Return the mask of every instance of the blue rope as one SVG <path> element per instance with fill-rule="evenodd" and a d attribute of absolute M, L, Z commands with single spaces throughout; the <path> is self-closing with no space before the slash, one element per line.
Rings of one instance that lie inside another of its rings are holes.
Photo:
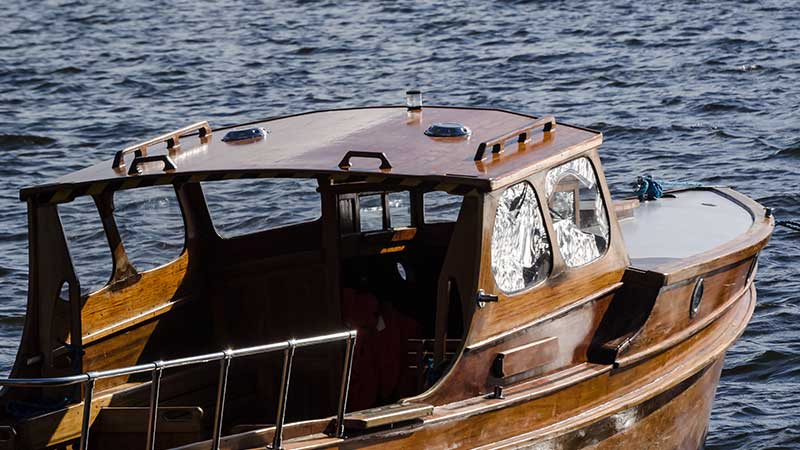
<path fill-rule="evenodd" d="M 632 185 L 634 189 L 634 193 L 640 201 L 648 201 L 655 200 L 663 196 L 664 190 L 689 187 L 702 187 L 702 183 L 686 182 L 656 181 L 650 174 L 637 177 L 636 182 Z M 783 227 L 800 233 L 800 222 L 791 220 L 776 220 L 774 225 Z"/>
<path fill-rule="evenodd" d="M 653 179 L 651 175 L 646 175 L 637 177 L 636 182 L 633 186 L 635 190 L 634 192 L 640 201 L 644 201 L 655 200 L 663 196 L 663 188 L 661 183 Z"/>
<path fill-rule="evenodd" d="M 662 197 L 665 190 L 693 187 L 703 187 L 702 183 L 678 181 L 671 181 L 655 180 L 650 174 L 639 176 L 633 184 L 634 194 L 638 197 L 640 201 L 644 201 L 655 200 Z"/>
<path fill-rule="evenodd" d="M 776 220 L 775 225 L 778 226 L 782 226 L 791 230 L 800 232 L 800 222 L 788 220 Z"/>

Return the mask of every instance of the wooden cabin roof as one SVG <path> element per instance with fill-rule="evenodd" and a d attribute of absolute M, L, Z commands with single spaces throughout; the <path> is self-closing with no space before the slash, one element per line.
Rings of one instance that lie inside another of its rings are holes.
<path fill-rule="evenodd" d="M 171 183 L 175 181 L 267 176 L 288 177 L 311 177 L 328 174 L 338 181 L 368 177 L 387 179 L 417 179 L 470 187 L 488 191 L 507 184 L 522 176 L 576 153 L 600 144 L 602 137 L 600 132 L 559 123 L 551 132 L 543 132 L 541 127 L 534 128 L 527 143 L 508 145 L 502 153 L 492 153 L 491 144 L 482 161 L 474 161 L 480 143 L 495 141 L 534 122 L 536 117 L 501 110 L 489 109 L 426 106 L 421 112 L 410 112 L 404 107 L 371 107 L 311 112 L 214 130 L 205 140 L 196 135 L 180 138 L 180 147 L 168 154 L 177 168 L 165 173 L 162 163 L 143 164 L 139 175 L 128 175 L 128 170 L 113 169 L 111 159 L 64 176 L 49 184 L 21 190 L 21 198 L 37 195 L 51 202 L 68 201 L 75 196 L 146 185 Z M 438 122 L 455 122 L 468 126 L 473 133 L 467 138 L 432 138 L 423 133 L 430 125 Z M 269 133 L 265 139 L 247 144 L 226 143 L 221 140 L 230 128 L 264 127 Z M 382 152 L 393 167 L 381 170 L 377 159 L 352 158 L 350 169 L 339 168 L 340 163 L 348 151 Z M 148 155 L 167 154 L 164 143 L 150 148 Z M 125 159 L 128 167 L 133 159 L 132 154 Z"/>

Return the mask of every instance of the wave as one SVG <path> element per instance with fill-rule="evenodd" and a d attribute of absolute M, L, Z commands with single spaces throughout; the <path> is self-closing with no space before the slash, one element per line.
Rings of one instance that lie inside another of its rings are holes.
<path fill-rule="evenodd" d="M 48 146 L 57 142 L 55 139 L 43 136 L 22 134 L 0 134 L 0 150 L 16 150 L 26 148 L 31 148 Z"/>

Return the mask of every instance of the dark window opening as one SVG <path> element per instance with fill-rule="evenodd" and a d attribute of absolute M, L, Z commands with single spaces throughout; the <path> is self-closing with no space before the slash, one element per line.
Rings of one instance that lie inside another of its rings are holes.
<path fill-rule="evenodd" d="M 183 251 L 185 240 L 185 232 L 184 223 L 177 196 L 173 186 L 157 186 L 116 192 L 114 198 L 115 207 L 114 214 L 122 241 L 132 265 L 140 272 L 161 266 L 176 259 Z"/>
<path fill-rule="evenodd" d="M 231 238 L 305 222 L 311 222 L 321 217 L 320 195 L 317 191 L 317 181 L 312 179 L 239 179 L 201 183 L 209 211 L 217 233 L 224 238 Z"/>
<path fill-rule="evenodd" d="M 70 255 L 76 275 L 80 283 L 82 295 L 93 292 L 105 286 L 111 278 L 113 265 L 111 252 L 108 245 L 101 218 L 92 198 L 87 196 L 77 198 L 72 202 L 58 205 L 58 211 L 70 250 Z M 68 296 L 63 299 L 68 301 Z"/>
<path fill-rule="evenodd" d="M 424 209 L 424 216 L 425 223 L 433 223 L 454 222 L 457 220 L 463 198 L 462 196 L 450 194 L 440 191 L 433 191 L 431 192 L 426 192 L 423 197 Z"/>

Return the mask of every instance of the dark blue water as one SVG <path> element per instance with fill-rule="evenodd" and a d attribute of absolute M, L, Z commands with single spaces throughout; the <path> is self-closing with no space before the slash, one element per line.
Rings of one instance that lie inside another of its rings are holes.
<path fill-rule="evenodd" d="M 6 372 L 12 363 L 23 323 L 26 289 L 26 210 L 16 191 L 111 157 L 113 152 L 131 143 L 197 120 L 209 119 L 213 127 L 275 115 L 322 108 L 402 103 L 405 88 L 421 87 L 427 103 L 502 107 L 534 114 L 555 114 L 559 120 L 598 128 L 604 132 L 603 161 L 615 191 L 622 196 L 633 177 L 648 172 L 665 179 L 729 185 L 774 208 L 779 219 L 800 218 L 800 112 L 800 10 L 795 2 L 607 2 L 466 2 L 441 5 L 426 1 L 404 5 L 388 2 L 243 2 L 239 1 L 150 3 L 121 0 L 110 2 L 4 0 L 0 13 L 0 363 Z M 800 448 L 800 286 L 795 269 L 800 253 L 800 235 L 779 228 L 760 260 L 758 308 L 744 336 L 728 354 L 712 417 L 710 448 Z M 137 225 L 168 228 L 176 216 L 151 214 Z M 80 232 L 86 207 L 68 212 L 80 231 L 73 238 L 91 241 L 100 235 Z M 142 200 L 130 207 L 143 214 L 163 205 L 157 198 Z M 143 249 L 142 259 L 172 247 L 168 242 Z"/>

